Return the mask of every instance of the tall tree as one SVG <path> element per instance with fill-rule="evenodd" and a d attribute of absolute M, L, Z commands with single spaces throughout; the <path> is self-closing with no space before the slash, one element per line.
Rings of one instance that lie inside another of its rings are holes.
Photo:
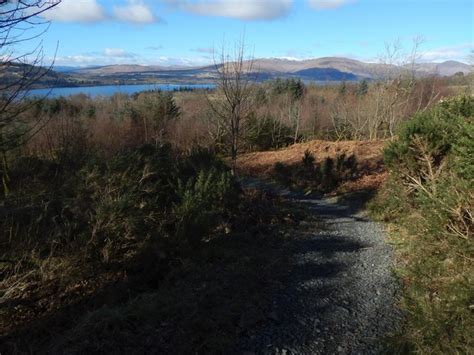
<path fill-rule="evenodd" d="M 52 64 L 48 65 L 49 69 L 45 67 L 44 54 L 40 37 L 48 29 L 48 23 L 39 17 L 43 13 L 58 5 L 60 0 L 9 0 L 0 2 L 0 77 L 3 79 L 0 84 L 0 150 L 4 152 L 16 147 L 20 140 L 36 131 L 39 124 L 27 125 L 19 121 L 19 117 L 29 106 L 25 100 L 33 84 L 49 73 Z M 18 54 L 17 44 L 31 42 L 31 49 Z"/>
<path fill-rule="evenodd" d="M 251 112 L 253 107 L 253 91 L 252 84 L 255 78 L 253 75 L 254 71 L 254 57 L 246 57 L 244 37 L 234 45 L 233 51 L 229 51 L 224 43 L 218 60 L 215 59 L 215 66 L 217 74 L 216 84 L 218 91 L 218 95 L 209 99 L 210 106 L 213 113 L 227 132 L 230 138 L 230 148 L 232 163 L 232 172 L 235 174 L 238 151 L 241 132 L 241 125 Z"/>
<path fill-rule="evenodd" d="M 40 37 L 48 29 L 48 23 L 38 16 L 58 5 L 61 0 L 0 0 L 0 79 L 0 138 L 0 153 L 2 157 L 2 166 L 0 170 L 5 192 L 7 194 L 8 169 L 6 155 L 8 151 L 15 148 L 38 131 L 42 127 L 40 118 L 32 122 L 26 122 L 21 119 L 22 113 L 29 109 L 34 102 L 26 99 L 33 84 L 49 73 L 52 63 L 49 68 L 44 68 L 44 55 Z M 31 43 L 31 49 L 19 53 L 17 47 L 20 42 L 23 46 L 27 43 Z"/>

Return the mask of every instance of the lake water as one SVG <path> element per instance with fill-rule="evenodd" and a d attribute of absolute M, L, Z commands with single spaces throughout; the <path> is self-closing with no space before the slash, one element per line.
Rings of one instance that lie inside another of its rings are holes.
<path fill-rule="evenodd" d="M 116 93 L 131 94 L 147 90 L 152 90 L 173 91 L 183 89 L 214 89 L 216 85 L 210 84 L 142 84 L 140 85 L 117 85 L 97 86 L 75 87 L 69 87 L 46 89 L 33 89 L 27 94 L 30 96 L 38 96 L 42 97 L 46 96 L 50 97 L 68 96 L 82 93 L 92 97 L 103 96 L 110 96 Z"/>

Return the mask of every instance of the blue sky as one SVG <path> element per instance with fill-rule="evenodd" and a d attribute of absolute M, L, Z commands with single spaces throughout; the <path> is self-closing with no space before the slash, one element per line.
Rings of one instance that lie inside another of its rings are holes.
<path fill-rule="evenodd" d="M 199 65 L 212 63 L 212 50 L 221 46 L 223 42 L 232 43 L 245 31 L 245 40 L 250 52 L 257 58 L 270 57 L 302 59 L 327 56 L 344 56 L 367 61 L 375 61 L 384 51 L 385 43 L 398 40 L 405 52 L 409 52 L 414 36 L 422 36 L 424 41 L 420 48 L 421 60 L 432 61 L 459 60 L 467 63 L 473 47 L 473 1 L 467 0 L 239 0 L 63 0 L 55 9 L 44 14 L 45 18 L 51 21 L 50 28 L 43 38 L 46 57 L 52 57 L 57 45 L 56 64 L 78 66 L 125 63 L 171 65 Z"/>

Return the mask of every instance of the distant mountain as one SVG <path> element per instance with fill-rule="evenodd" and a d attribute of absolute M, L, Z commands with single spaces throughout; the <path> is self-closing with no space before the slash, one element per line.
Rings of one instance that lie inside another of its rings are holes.
<path fill-rule="evenodd" d="M 404 70 L 410 71 L 415 70 L 416 75 L 421 76 L 431 75 L 450 76 L 460 72 L 467 74 L 472 72 L 472 66 L 464 63 L 453 61 L 448 61 L 441 63 L 419 63 L 414 66 L 406 65 L 402 67 L 376 63 L 367 63 L 353 59 L 338 57 L 326 57 L 304 60 L 294 60 L 274 58 L 255 59 L 252 72 L 258 73 L 257 80 L 262 81 L 277 78 L 300 78 L 306 81 L 314 81 L 335 82 L 344 80 L 351 81 L 366 79 L 379 79 Z M 143 83 L 174 83 L 178 84 L 209 83 L 214 81 L 217 77 L 216 67 L 212 65 L 201 67 L 191 67 L 175 66 L 171 67 L 127 64 L 89 67 L 73 67 L 55 66 L 55 72 L 49 73 L 38 85 L 68 86 L 134 84 Z M 18 65 L 0 71 L 0 78 L 12 80 L 19 75 L 22 66 Z"/>
<path fill-rule="evenodd" d="M 94 75 L 100 76 L 105 75 L 110 75 L 130 73 L 154 72 L 170 70 L 168 69 L 170 68 L 159 66 L 132 65 L 124 64 L 126 65 L 112 65 L 82 68 L 76 71 L 77 74 Z"/>
<path fill-rule="evenodd" d="M 65 66 L 56 66 L 56 64 L 53 68 L 54 71 L 60 73 L 64 73 L 73 72 L 82 69 L 83 67 Z"/>
<path fill-rule="evenodd" d="M 326 57 L 299 61 L 286 59 L 274 58 L 256 59 L 253 64 L 253 70 L 259 73 L 260 80 L 276 77 L 291 77 L 300 76 L 306 80 L 326 81 L 357 80 L 365 78 L 370 79 L 376 79 L 385 76 L 389 73 L 402 69 L 411 70 L 411 66 L 398 67 L 390 65 L 375 63 L 367 63 L 353 59 L 338 57 Z M 136 65 L 109 65 L 90 68 L 84 68 L 73 71 L 76 75 L 88 77 L 89 79 L 106 77 L 118 79 L 134 76 L 137 80 L 146 77 L 169 78 L 173 77 L 192 78 L 198 80 L 211 79 L 216 77 L 215 66 L 195 67 L 171 67 Z M 432 75 L 449 76 L 461 71 L 466 74 L 472 71 L 472 66 L 460 62 L 449 61 L 442 63 L 425 63 L 417 64 L 414 68 L 419 76 Z"/>
<path fill-rule="evenodd" d="M 285 73 L 294 73 L 302 70 L 314 68 L 327 68 L 336 69 L 341 72 L 352 74 L 360 78 L 367 78 L 376 79 L 389 73 L 401 69 L 393 65 L 374 63 L 368 63 L 348 58 L 338 57 L 325 57 L 321 58 L 298 61 L 283 59 L 259 59 L 255 60 L 254 67 L 264 72 Z M 416 72 L 420 75 L 425 75 L 427 74 L 445 76 L 451 76 L 458 72 L 462 72 L 468 75 L 472 70 L 472 66 L 467 64 L 455 61 L 448 61 L 441 63 L 422 63 L 414 65 Z M 405 65 L 405 69 L 411 69 L 409 65 Z"/>
<path fill-rule="evenodd" d="M 294 73 L 295 76 L 299 77 L 304 80 L 332 81 L 354 81 L 359 79 L 359 77 L 353 74 L 348 72 L 344 72 L 333 68 L 310 68 L 306 69 L 300 70 Z"/>
<path fill-rule="evenodd" d="M 472 66 L 467 64 L 455 61 L 446 61 L 442 63 L 422 63 L 415 65 L 416 72 L 430 74 L 432 75 L 449 76 L 453 75 L 459 72 L 466 74 L 470 73 L 472 70 Z"/>
<path fill-rule="evenodd" d="M 264 71 L 272 71 L 276 73 L 288 72 L 293 73 L 303 70 L 317 68 L 329 68 L 338 70 L 339 72 L 348 73 L 361 77 L 371 78 L 375 76 L 377 71 L 386 66 L 380 64 L 366 63 L 353 59 L 338 57 L 324 57 L 321 58 L 297 61 L 296 60 L 278 59 L 257 59 L 255 62 L 255 68 Z"/>
<path fill-rule="evenodd" d="M 0 79 L 2 83 L 7 86 L 10 85 L 12 89 L 20 85 L 29 89 L 32 88 L 50 86 L 73 86 L 76 84 L 69 79 L 68 76 L 62 73 L 42 67 L 35 67 L 27 64 L 11 63 L 7 65 L 0 65 Z M 35 78 L 39 80 L 29 82 Z"/>

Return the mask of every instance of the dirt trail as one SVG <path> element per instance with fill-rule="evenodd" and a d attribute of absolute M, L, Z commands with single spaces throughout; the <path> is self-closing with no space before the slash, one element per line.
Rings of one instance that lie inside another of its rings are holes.
<path fill-rule="evenodd" d="M 401 316 L 396 304 L 399 296 L 399 287 L 391 271 L 393 261 L 391 248 L 385 241 L 382 226 L 369 220 L 362 210 L 362 196 L 353 195 L 349 201 L 339 202 L 334 199 L 307 197 L 284 190 L 258 180 L 244 180 L 244 185 L 272 191 L 291 199 L 297 206 L 307 210 L 312 217 L 294 231 L 295 235 L 292 252 L 292 266 L 288 273 L 288 281 L 273 299 L 273 309 L 267 317 L 269 321 L 260 328 L 242 338 L 239 351 L 260 354 L 374 354 L 380 351 L 382 338 L 396 328 Z"/>

